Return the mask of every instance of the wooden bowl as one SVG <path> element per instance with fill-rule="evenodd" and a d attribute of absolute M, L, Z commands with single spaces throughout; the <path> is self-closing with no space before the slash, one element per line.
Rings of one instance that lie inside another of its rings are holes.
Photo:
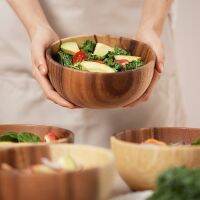
<path fill-rule="evenodd" d="M 121 176 L 129 186 L 132 190 L 138 190 L 155 189 L 155 182 L 159 174 L 171 167 L 184 166 L 191 168 L 194 167 L 200 167 L 200 146 L 191 146 L 187 145 L 173 146 L 165 146 L 138 144 L 143 142 L 149 138 L 154 138 L 165 142 L 168 144 L 172 143 L 183 142 L 186 144 L 191 144 L 191 142 L 200 137 L 200 129 L 190 128 L 149 128 L 145 129 L 141 129 L 127 130 L 123 132 L 117 134 L 111 138 L 111 143 L 112 149 L 116 158 L 116 164 L 119 172 Z"/>
<path fill-rule="evenodd" d="M 25 174 L 22 172 L 12 170 L 10 171 L 0 170 L 0 179 L 1 187 L 0 194 L 1 200 L 42 200 L 102 200 L 107 199 L 112 186 L 113 174 L 113 165 L 114 159 L 111 152 L 102 148 L 97 148 L 89 146 L 63 144 L 51 145 L 30 145 L 25 147 L 21 146 L 0 151 L 0 164 L 7 163 L 16 168 L 21 169 L 25 168 L 31 165 L 40 163 L 41 158 L 46 157 L 56 160 L 63 156 L 70 154 L 75 161 L 85 168 L 78 171 L 64 172 L 49 174 Z"/>
<path fill-rule="evenodd" d="M 52 44 L 50 48 L 46 52 L 46 57 L 50 81 L 57 92 L 63 97 L 74 104 L 81 107 L 94 108 L 111 108 L 120 107 L 136 100 L 143 94 L 148 87 L 151 81 L 153 76 L 156 56 L 152 49 L 147 45 L 141 42 L 134 40 L 122 37 L 117 37 L 106 35 L 101 36 L 99 35 L 92 35 L 90 36 L 81 36 L 66 38 L 56 42 Z M 65 67 L 56 62 L 52 59 L 52 55 L 59 50 L 60 46 L 63 42 L 74 41 L 78 43 L 78 45 L 82 44 L 87 39 L 97 42 L 99 42 L 115 47 L 115 46 L 123 48 L 130 51 L 132 55 L 141 56 L 145 64 L 145 65 L 140 68 L 136 70 L 124 72 L 112 73 L 96 73 L 80 71 Z"/>
<path fill-rule="evenodd" d="M 54 132 L 56 135 L 58 139 L 58 140 L 55 141 L 55 143 L 73 143 L 74 139 L 74 134 L 70 131 L 66 129 L 50 126 L 39 125 L 35 125 L 17 124 L 6 124 L 4 125 L 0 125 L 0 134 L 11 131 L 18 132 L 29 132 L 33 133 L 37 135 L 43 140 L 45 135 L 49 133 L 50 132 Z M 25 145 L 27 144 L 21 143 L 1 143 L 0 141 L 0 148 L 3 148 L 15 145 Z"/>

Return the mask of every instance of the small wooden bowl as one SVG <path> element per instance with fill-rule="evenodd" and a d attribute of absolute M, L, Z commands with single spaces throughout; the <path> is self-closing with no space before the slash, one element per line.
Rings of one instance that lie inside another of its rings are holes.
<path fill-rule="evenodd" d="M 58 139 L 58 140 L 55 141 L 55 143 L 73 143 L 74 141 L 74 134 L 70 131 L 66 129 L 50 126 L 39 125 L 35 125 L 17 124 L 6 124 L 4 125 L 0 125 L 0 134 L 11 131 L 18 132 L 29 132 L 33 133 L 37 135 L 43 140 L 45 135 L 49 133 L 50 132 L 54 132 L 56 135 Z M 26 145 L 23 143 L 8 143 L 0 142 L 0 148 L 3 148 L 15 145 Z"/>
<path fill-rule="evenodd" d="M 99 35 L 93 35 L 89 36 L 81 36 L 66 38 L 56 42 L 52 44 L 50 48 L 46 52 L 46 57 L 50 81 L 57 92 L 63 97 L 74 104 L 81 107 L 94 108 L 111 108 L 120 107 L 136 100 L 143 94 L 148 87 L 151 81 L 153 76 L 156 57 L 154 52 L 148 45 L 138 41 L 122 37 L 117 37 L 106 35 L 101 36 Z M 140 68 L 136 70 L 124 72 L 114 73 L 96 73 L 80 71 L 65 67 L 56 62 L 52 58 L 53 54 L 59 50 L 60 46 L 63 42 L 74 41 L 80 45 L 87 39 L 97 42 L 99 42 L 115 47 L 115 46 L 123 48 L 130 51 L 132 55 L 141 56 L 145 64 L 145 65 Z"/>
<path fill-rule="evenodd" d="M 164 142 L 168 144 L 173 143 L 183 142 L 186 144 L 191 144 L 195 139 L 200 138 L 200 129 L 190 128 L 148 128 L 146 129 L 141 129 L 127 130 L 123 132 L 117 134 L 111 138 L 111 143 L 112 149 L 116 158 L 116 164 L 119 172 L 121 176 L 129 186 L 132 190 L 138 190 L 155 189 L 155 182 L 158 176 L 164 171 L 171 167 L 184 166 L 191 168 L 194 167 L 200 167 L 200 146 L 187 146 L 182 145 L 178 146 L 166 146 L 138 144 L 143 142 L 149 138 L 154 138 Z"/>
<path fill-rule="evenodd" d="M 70 172 L 58 172 L 51 174 L 27 174 L 14 170 L 7 171 L 3 170 L 0 170 L 0 179 L 1 187 L 0 194 L 1 200 L 42 200 L 102 200 L 108 197 L 112 186 L 114 159 L 112 153 L 108 150 L 89 146 L 62 144 L 52 145 L 38 145 L 20 146 L 3 150 L 0 151 L 0 164 L 7 163 L 15 168 L 22 169 L 34 164 L 38 164 L 44 156 L 53 160 L 56 160 L 63 156 L 70 155 L 77 163 L 84 167 L 84 169 Z"/>

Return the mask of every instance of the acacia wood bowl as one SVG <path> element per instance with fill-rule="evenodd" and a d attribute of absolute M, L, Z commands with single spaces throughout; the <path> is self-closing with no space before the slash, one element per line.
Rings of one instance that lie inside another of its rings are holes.
<path fill-rule="evenodd" d="M 48 68 L 48 72 L 49 78 L 53 86 L 58 93 L 67 100 L 78 106 L 82 107 L 91 108 L 114 108 L 123 106 L 138 99 L 145 92 L 149 85 L 151 81 L 153 76 L 156 57 L 154 52 L 148 45 L 138 41 L 131 39 L 122 37 L 118 37 L 106 35 L 101 36 L 99 35 L 92 35 L 88 36 L 83 36 L 71 37 L 63 39 L 54 43 L 47 49 L 46 54 L 46 59 Z M 125 72 L 111 73 L 100 73 L 88 72 L 76 70 L 66 67 L 64 67 L 57 62 L 53 60 L 52 56 L 60 49 L 60 45 L 65 42 L 71 41 L 75 41 L 80 45 L 87 39 L 97 42 L 99 42 L 115 47 L 115 46 L 123 48 L 131 52 L 131 54 L 137 56 L 141 56 L 145 64 L 141 68 L 134 70 Z"/>
<path fill-rule="evenodd" d="M 0 151 L 0 165 L 6 163 L 17 169 L 23 169 L 35 164 L 40 164 L 41 158 L 46 157 L 55 161 L 62 157 L 70 154 L 70 155 L 82 168 L 81 170 L 64 172 L 57 172 L 49 174 L 45 173 L 41 174 L 29 174 L 14 170 L 7 171 L 3 170 L 0 170 L 0 184 L 1 182 L 0 194 L 1 200 L 42 200 L 103 200 L 108 198 L 112 186 L 114 159 L 113 154 L 108 150 L 89 146 L 64 144 L 54 144 L 50 145 L 39 145 L 19 146 L 12 148 L 5 149 Z"/>
<path fill-rule="evenodd" d="M 13 131 L 18 133 L 21 132 L 30 132 L 35 134 L 39 136 L 42 141 L 44 140 L 44 136 L 49 133 L 51 132 L 55 133 L 58 139 L 54 142 L 57 143 L 73 143 L 74 141 L 74 134 L 70 131 L 66 129 L 56 127 L 52 126 L 38 125 L 17 124 L 3 124 L 5 125 L 0 125 L 0 135 L 6 132 L 8 132 Z M 0 142 L 0 148 L 4 148 L 15 145 L 27 145 L 27 143 L 8 143 Z"/>
<path fill-rule="evenodd" d="M 147 128 L 145 129 L 141 129 L 127 130 L 117 134 L 111 138 L 111 144 L 113 152 L 116 158 L 116 164 L 119 172 L 121 176 L 129 186 L 132 190 L 138 190 L 155 189 L 155 185 L 157 177 L 163 172 L 168 169 L 172 167 L 179 167 L 183 166 L 191 168 L 196 167 L 200 167 L 200 146 L 189 146 L 194 140 L 200 138 L 200 129 L 194 128 Z M 160 146 L 158 145 L 140 144 L 149 138 L 154 138 L 158 140 L 163 141 L 168 144 L 182 142 L 186 144 L 186 145 Z"/>

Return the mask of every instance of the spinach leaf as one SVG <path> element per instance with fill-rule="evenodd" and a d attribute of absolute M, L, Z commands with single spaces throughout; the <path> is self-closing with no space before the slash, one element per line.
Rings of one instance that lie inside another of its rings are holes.
<path fill-rule="evenodd" d="M 13 142 L 17 143 L 18 141 L 17 133 L 15 132 L 6 132 L 5 134 L 1 134 L 0 137 L 0 142 Z"/>
<path fill-rule="evenodd" d="M 32 133 L 24 132 L 22 132 L 18 134 L 18 142 L 26 142 L 37 143 L 41 141 L 40 137 Z"/>
<path fill-rule="evenodd" d="M 82 45 L 81 49 L 87 53 L 93 53 L 96 45 L 96 43 L 90 40 L 86 40 Z"/>
<path fill-rule="evenodd" d="M 195 200 L 199 199 L 200 195 L 200 170 L 199 168 L 193 169 L 189 169 L 182 167 L 178 167 L 180 168 L 174 168 L 170 169 L 165 172 L 158 178 L 157 183 L 157 189 L 154 193 L 148 200 Z"/>

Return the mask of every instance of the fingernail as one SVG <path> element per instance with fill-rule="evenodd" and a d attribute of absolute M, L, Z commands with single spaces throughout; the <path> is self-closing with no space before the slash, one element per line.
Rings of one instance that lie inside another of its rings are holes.
<path fill-rule="evenodd" d="M 39 71 L 43 74 L 46 72 L 45 67 L 44 69 L 43 65 L 39 65 L 38 67 Z"/>

